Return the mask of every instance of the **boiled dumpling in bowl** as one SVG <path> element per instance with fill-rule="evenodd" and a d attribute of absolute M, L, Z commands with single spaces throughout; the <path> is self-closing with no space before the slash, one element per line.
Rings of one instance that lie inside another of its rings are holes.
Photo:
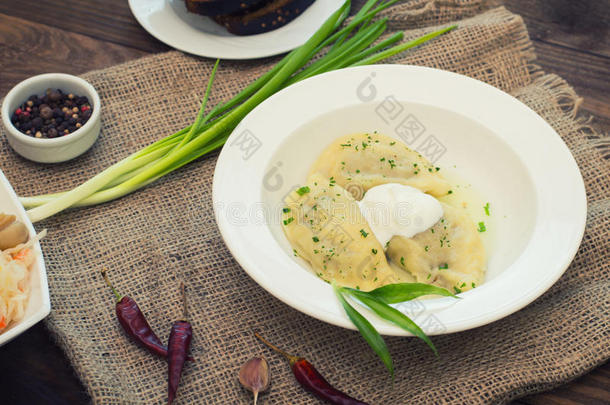
<path fill-rule="evenodd" d="M 452 186 L 440 175 L 439 170 L 420 154 L 402 143 L 383 135 L 374 133 L 368 134 L 349 135 L 339 138 L 326 148 L 311 167 L 310 174 L 318 173 L 327 178 L 333 178 L 337 184 L 349 190 L 357 200 L 362 199 L 362 194 L 372 187 L 382 184 L 395 183 L 411 186 L 436 197 L 446 195 Z"/>
<path fill-rule="evenodd" d="M 486 256 L 484 246 L 472 220 L 463 210 L 441 203 L 444 211 L 443 218 L 431 228 L 410 238 L 395 236 L 390 240 L 387 250 L 388 259 L 412 275 L 419 282 L 436 285 L 457 293 L 471 289 L 481 284 L 484 280 L 486 265 Z"/>
<path fill-rule="evenodd" d="M 312 166 L 306 185 L 292 192 L 286 197 L 283 212 L 283 228 L 295 255 L 307 261 L 317 276 L 328 282 L 334 281 L 339 285 L 368 290 L 389 284 L 403 282 L 418 282 L 436 285 L 458 293 L 475 287 L 483 283 L 486 266 L 486 253 L 478 231 L 468 213 L 462 208 L 444 203 L 437 198 L 451 194 L 451 185 L 431 163 L 399 141 L 376 133 L 344 136 L 335 141 L 325 149 Z M 405 219 L 425 224 L 412 232 L 391 217 L 365 216 L 361 210 L 371 206 L 386 209 L 380 213 L 398 214 L 401 206 L 411 207 L 406 212 L 419 217 Z M 377 186 L 381 186 L 367 194 L 368 190 Z M 392 185 L 380 192 L 381 187 Z"/>
<path fill-rule="evenodd" d="M 292 192 L 285 198 L 282 218 L 284 231 L 294 250 L 294 254 L 307 261 L 319 277 L 327 281 L 335 281 L 340 285 L 367 291 L 388 284 L 405 281 L 410 278 L 401 270 L 393 270 L 389 265 L 385 256 L 383 247 L 374 236 L 355 199 L 333 179 L 315 173 L 308 177 L 306 185 Z"/>

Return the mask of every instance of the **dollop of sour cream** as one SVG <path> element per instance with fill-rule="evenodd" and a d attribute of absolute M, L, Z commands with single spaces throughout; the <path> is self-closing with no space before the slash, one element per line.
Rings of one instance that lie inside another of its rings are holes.
<path fill-rule="evenodd" d="M 389 183 L 373 187 L 366 192 L 363 198 L 359 203 L 360 209 L 375 236 L 384 248 L 393 236 L 398 235 L 409 238 L 430 228 L 440 220 L 443 215 L 443 210 L 439 200 L 413 187 L 395 183 Z"/>

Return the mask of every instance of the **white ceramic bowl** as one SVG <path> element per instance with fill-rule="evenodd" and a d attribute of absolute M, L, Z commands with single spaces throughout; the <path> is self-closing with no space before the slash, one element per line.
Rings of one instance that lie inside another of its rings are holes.
<path fill-rule="evenodd" d="M 47 316 L 50 311 L 50 300 L 45 265 L 39 242 L 35 244 L 34 250 L 36 255 L 36 259 L 31 269 L 30 278 L 30 296 L 24 318 L 18 322 L 11 325 L 0 334 L 0 347 L 8 342 Z M 0 213 L 16 215 L 17 219 L 26 225 L 28 229 L 30 237 L 36 236 L 36 233 L 24 210 L 11 186 L 0 169 Z"/>
<path fill-rule="evenodd" d="M 243 120 L 229 138 L 219 157 L 213 182 L 213 199 L 219 228 L 227 245 L 239 263 L 257 283 L 288 305 L 326 322 L 348 328 L 354 328 L 336 299 L 330 286 L 317 277 L 293 256 L 291 247 L 281 230 L 280 217 L 283 197 L 296 186 L 303 184 L 310 166 L 324 148 L 340 135 L 375 131 L 403 141 L 442 168 L 455 168 L 461 178 L 469 181 L 491 205 L 496 243 L 488 252 L 488 268 L 485 284 L 460 295 L 464 299 L 443 298 L 414 301 L 397 305 L 430 335 L 460 331 L 489 323 L 519 310 L 545 292 L 561 275 L 572 261 L 583 235 L 586 216 L 586 199 L 583 180 L 573 157 L 556 132 L 538 115 L 515 98 L 487 84 L 455 73 L 422 67 L 398 65 L 378 65 L 341 70 L 321 75 L 290 86 L 262 103 Z M 408 335 L 404 331 L 364 311 L 381 334 Z"/>
<path fill-rule="evenodd" d="M 57 73 L 49 73 L 35 76 L 21 82 L 11 89 L 4 99 L 2 106 L 2 122 L 10 145 L 17 153 L 30 160 L 42 163 L 54 163 L 66 161 L 75 158 L 89 149 L 95 142 L 100 134 L 101 122 L 101 106 L 100 99 L 93 86 L 83 79 L 72 75 Z M 41 139 L 32 137 L 22 133 L 11 124 L 10 117 L 14 111 L 33 94 L 42 95 L 49 88 L 58 88 L 65 92 L 87 97 L 92 107 L 92 114 L 88 121 L 82 127 L 67 135 L 51 139 Z"/>

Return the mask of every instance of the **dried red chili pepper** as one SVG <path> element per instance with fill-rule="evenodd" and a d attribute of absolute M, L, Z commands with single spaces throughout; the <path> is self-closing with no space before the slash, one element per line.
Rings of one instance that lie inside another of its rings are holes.
<path fill-rule="evenodd" d="M 175 322 L 172 327 L 168 343 L 168 404 L 172 403 L 176 394 L 184 365 L 186 361 L 192 337 L 192 328 L 190 324 L 186 319 L 187 315 L 187 310 L 186 299 L 183 282 L 181 288 L 183 300 L 183 319 Z"/>
<path fill-rule="evenodd" d="M 153 331 L 142 312 L 135 301 L 128 296 L 121 296 L 109 281 L 106 271 L 101 272 L 107 284 L 112 290 L 115 295 L 117 300 L 116 305 L 116 312 L 119 322 L 127 334 L 139 345 L 152 353 L 163 357 L 167 357 L 168 353 L 167 349 Z"/>
<path fill-rule="evenodd" d="M 289 362 L 294 375 L 301 386 L 315 395 L 319 398 L 332 404 L 341 405 L 369 405 L 359 400 L 355 399 L 333 387 L 329 383 L 315 368 L 311 363 L 304 358 L 292 355 L 280 349 L 263 338 L 259 334 L 255 332 L 255 336 L 270 348 L 284 356 Z"/>
<path fill-rule="evenodd" d="M 134 300 L 128 296 L 121 296 L 109 281 L 105 269 L 102 274 L 108 286 L 111 288 L 117 299 L 116 308 L 116 312 L 119 322 L 124 330 L 136 343 L 150 352 L 165 358 L 168 358 L 168 349 L 161 341 L 154 332 L 148 323 L 144 315 Z M 189 356 L 186 360 L 193 361 L 193 358 Z"/>

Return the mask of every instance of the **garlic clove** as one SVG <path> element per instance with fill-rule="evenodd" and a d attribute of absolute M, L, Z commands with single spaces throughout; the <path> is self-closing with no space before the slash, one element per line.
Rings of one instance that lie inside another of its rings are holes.
<path fill-rule="evenodd" d="M 23 223 L 16 221 L 14 216 L 7 216 L 1 213 L 0 218 L 0 250 L 4 250 L 12 248 L 22 243 L 26 243 L 29 237 L 27 228 Z M 12 217 L 12 221 L 7 224 L 7 217 Z"/>
<path fill-rule="evenodd" d="M 260 393 L 268 389 L 270 380 L 269 369 L 268 364 L 263 357 L 254 357 L 243 364 L 239 372 L 239 381 L 244 387 L 253 392 L 254 396 L 254 404 L 256 405 L 259 392 Z"/>

